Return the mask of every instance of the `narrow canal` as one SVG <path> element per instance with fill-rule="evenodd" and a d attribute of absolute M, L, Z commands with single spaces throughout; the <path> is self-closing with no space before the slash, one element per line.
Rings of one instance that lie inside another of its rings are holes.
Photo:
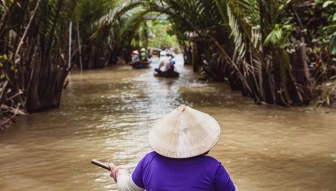
<path fill-rule="evenodd" d="M 241 191 L 336 191 L 336 112 L 325 113 L 307 112 L 300 108 L 287 109 L 275 107 L 257 106 L 250 99 L 242 97 L 239 92 L 233 92 L 221 83 L 207 83 L 197 80 L 199 76 L 195 75 L 189 67 L 185 67 L 179 61 L 176 68 L 182 73 L 179 79 L 154 78 L 152 73 L 155 63 L 150 69 L 136 70 L 124 65 L 106 69 L 71 73 L 71 82 L 63 94 L 61 107 L 55 110 L 20 117 L 10 130 L 0 133 L 0 190 L 7 191 L 63 191 L 67 190 L 90 191 L 95 190 L 99 191 L 116 190 L 115 184 L 107 171 L 90 164 L 91 158 L 124 165 L 132 170 L 140 159 L 151 150 L 146 139 L 151 126 L 155 121 L 181 104 L 186 104 L 211 115 L 221 124 L 221 138 L 210 154 L 220 160 L 230 174 L 232 179 Z"/>

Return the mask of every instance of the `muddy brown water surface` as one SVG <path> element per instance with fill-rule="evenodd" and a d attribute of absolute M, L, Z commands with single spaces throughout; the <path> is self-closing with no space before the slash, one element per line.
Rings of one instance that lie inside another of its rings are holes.
<path fill-rule="evenodd" d="M 132 171 L 139 160 L 151 149 L 148 144 L 147 135 L 151 126 L 155 121 L 181 104 L 186 104 L 213 116 L 221 126 L 221 136 L 217 145 L 209 153 L 222 162 L 240 191 L 336 191 L 336 113 L 333 109 L 329 113 L 317 112 L 307 112 L 306 108 L 294 108 L 288 109 L 255 105 L 252 100 L 242 97 L 239 92 L 233 92 L 223 83 L 208 83 L 197 80 L 198 78 L 189 67 L 184 67 L 181 62 L 177 62 L 177 68 L 182 75 L 177 79 L 154 78 L 152 72 L 156 64 L 152 64 L 152 68 L 137 70 L 125 65 L 105 69 L 71 73 L 71 81 L 63 94 L 61 108 L 42 113 L 38 113 L 20 117 L 10 129 L 0 133 L 0 191 L 57 191 L 74 190 L 83 191 L 100 190 L 116 190 L 116 186 L 108 172 L 91 164 L 91 159 L 122 164 Z"/>

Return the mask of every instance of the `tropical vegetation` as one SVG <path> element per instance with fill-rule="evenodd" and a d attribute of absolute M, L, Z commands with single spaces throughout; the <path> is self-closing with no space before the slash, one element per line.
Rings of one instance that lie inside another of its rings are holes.
<path fill-rule="evenodd" d="M 336 93 L 336 18 L 336 0 L 178 0 L 131 0 L 127 1 L 111 0 L 47 0 L 0 0 L 0 45 L 1 95 L 0 99 L 2 124 L 0 128 L 5 126 L 13 116 L 20 113 L 41 111 L 59 106 L 63 89 L 67 86 L 66 77 L 72 68 L 84 69 L 104 67 L 122 60 L 128 61 L 132 49 L 142 47 L 159 46 L 170 43 L 173 38 L 184 48 L 186 63 L 192 64 L 195 72 L 200 72 L 210 79 L 227 83 L 232 89 L 241 91 L 243 95 L 251 97 L 257 104 L 277 104 L 285 106 L 304 105 L 314 102 L 323 105 L 335 105 Z M 167 16 L 168 21 L 147 21 L 146 16 Z"/>
<path fill-rule="evenodd" d="M 252 97 L 256 103 L 278 104 L 286 106 L 308 104 L 319 94 L 316 90 L 317 85 L 329 82 L 335 78 L 335 57 L 328 52 L 328 43 L 335 32 L 336 16 L 335 1 L 320 1 L 304 0 L 300 1 L 276 0 L 265 1 L 261 0 L 243 0 L 239 1 L 227 0 L 211 0 L 185 1 L 168 0 L 150 2 L 151 9 L 171 15 L 178 30 L 191 31 L 195 33 L 193 39 L 195 46 L 193 52 L 197 52 L 199 57 L 194 64 L 197 71 L 200 64 L 202 71 L 216 80 L 227 82 L 233 90 L 240 90 L 245 95 Z M 319 102 L 329 104 L 336 98 L 330 93 Z"/>

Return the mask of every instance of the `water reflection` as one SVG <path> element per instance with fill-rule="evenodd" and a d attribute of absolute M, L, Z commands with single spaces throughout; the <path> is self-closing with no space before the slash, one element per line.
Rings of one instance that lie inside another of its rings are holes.
<path fill-rule="evenodd" d="M 221 160 L 241 190 L 256 191 L 267 191 L 302 190 L 309 191 L 336 190 L 336 166 L 335 111 L 328 114 L 320 113 L 309 113 L 274 107 L 257 106 L 247 98 L 243 98 L 239 92 L 232 92 L 222 83 L 206 83 L 197 80 L 198 76 L 192 73 L 190 69 L 177 62 L 177 69 L 182 73 L 179 79 L 153 78 L 152 69 L 134 70 L 127 66 L 119 66 L 104 70 L 86 71 L 82 73 L 71 72 L 71 81 L 63 96 L 61 108 L 20 118 L 11 129 L 0 134 L 0 145 L 2 149 L 0 153 L 0 190 L 12 191 L 77 190 L 85 191 L 98 190 L 116 190 L 115 184 L 106 171 L 90 164 L 91 159 L 95 158 L 104 161 L 112 161 L 117 164 L 124 164 L 132 170 L 143 155 L 151 150 L 147 142 L 147 135 L 152 123 L 181 104 L 187 104 L 210 114 L 218 120 L 222 129 L 220 141 L 209 154 Z"/>

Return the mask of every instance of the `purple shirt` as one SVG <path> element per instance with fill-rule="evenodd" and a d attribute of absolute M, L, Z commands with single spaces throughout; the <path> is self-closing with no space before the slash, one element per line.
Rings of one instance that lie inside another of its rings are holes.
<path fill-rule="evenodd" d="M 154 152 L 150 152 L 140 161 L 132 174 L 132 180 L 136 185 L 149 191 L 235 191 L 235 187 L 228 174 L 220 162 L 212 157 L 203 155 L 184 159 L 177 159 L 165 157 Z"/>

